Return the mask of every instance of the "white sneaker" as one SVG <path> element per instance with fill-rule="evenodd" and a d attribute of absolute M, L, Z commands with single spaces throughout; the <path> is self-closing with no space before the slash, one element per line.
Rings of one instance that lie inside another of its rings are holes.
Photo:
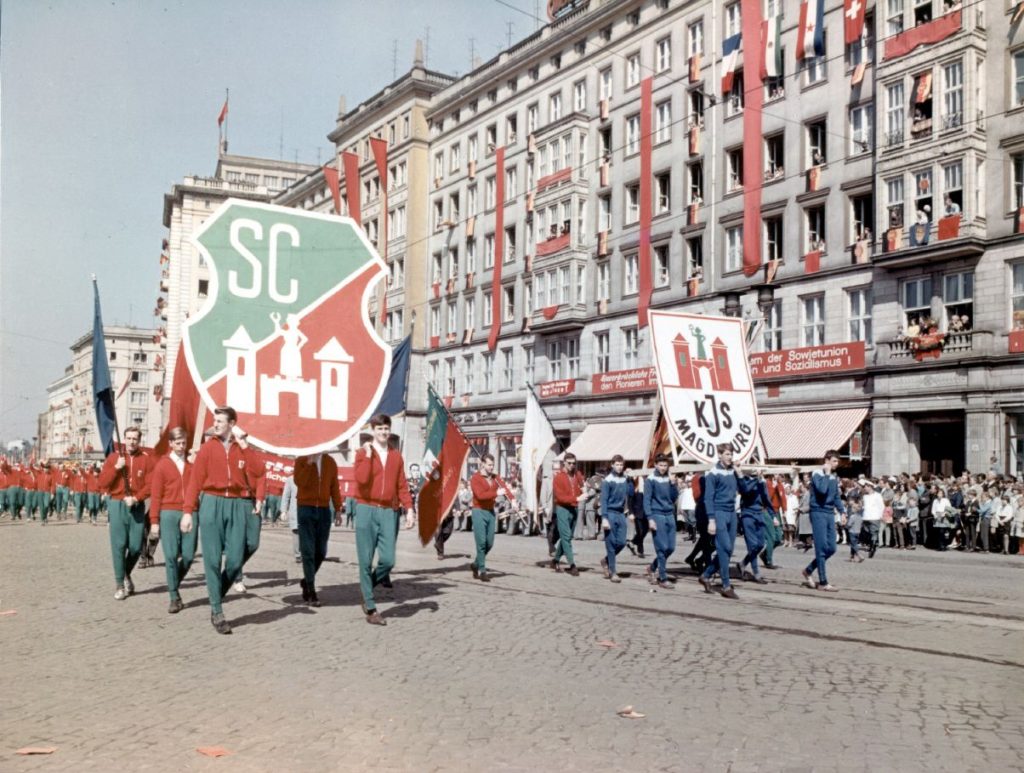
<path fill-rule="evenodd" d="M 245 579 L 243 575 L 232 587 L 234 591 L 240 593 L 245 593 L 247 589 L 244 583 Z"/>
<path fill-rule="evenodd" d="M 129 595 L 127 591 L 122 587 L 117 589 L 114 595 L 114 600 L 125 600 Z"/>
<path fill-rule="evenodd" d="M 133 582 L 130 576 L 126 576 L 123 584 L 123 588 L 127 595 L 132 595 L 135 591 L 135 587 Z"/>

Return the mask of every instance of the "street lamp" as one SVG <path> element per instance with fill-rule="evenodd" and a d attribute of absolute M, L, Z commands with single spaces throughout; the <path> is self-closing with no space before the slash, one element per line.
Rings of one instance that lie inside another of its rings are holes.
<path fill-rule="evenodd" d="M 774 296 L 777 285 L 767 282 L 765 282 L 754 286 L 757 292 L 757 305 L 763 317 L 767 317 L 769 310 L 774 302 Z"/>
<path fill-rule="evenodd" d="M 742 313 L 742 307 L 741 303 L 742 293 L 737 291 L 724 291 L 722 294 L 724 301 L 724 306 L 721 311 L 725 316 L 732 317 L 740 317 Z"/>

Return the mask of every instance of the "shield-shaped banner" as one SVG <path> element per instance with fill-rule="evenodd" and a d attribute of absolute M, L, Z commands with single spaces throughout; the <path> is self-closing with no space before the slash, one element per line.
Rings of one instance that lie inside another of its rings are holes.
<path fill-rule="evenodd" d="M 184 326 L 183 343 L 191 375 L 207 407 L 229 405 L 238 412 L 238 423 L 256 445 L 277 454 L 294 455 L 330 450 L 359 430 L 377 405 L 390 371 L 391 349 L 376 333 L 369 320 L 368 303 L 375 287 L 385 274 L 386 266 L 363 232 L 351 219 L 229 198 L 193 236 L 193 241 L 211 269 L 207 303 Z"/>
<path fill-rule="evenodd" d="M 652 343 L 661 399 L 674 439 L 691 455 L 708 463 L 716 460 L 716 447 L 723 443 L 732 446 L 735 461 L 745 461 L 754 450 L 759 431 L 756 401 L 749 365 L 742 319 L 667 312 L 650 312 Z"/>

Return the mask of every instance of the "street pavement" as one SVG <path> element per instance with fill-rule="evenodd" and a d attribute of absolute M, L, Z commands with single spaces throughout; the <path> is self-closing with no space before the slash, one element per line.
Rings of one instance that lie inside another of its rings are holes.
<path fill-rule="evenodd" d="M 408 531 L 400 534 L 394 589 L 378 596 L 388 627 L 368 626 L 360 613 L 353 532 L 335 528 L 319 581 L 322 609 L 302 606 L 289 531 L 264 528 L 261 549 L 246 567 L 250 591 L 230 594 L 224 608 L 234 635 L 218 636 L 211 627 L 200 560 L 183 587 L 186 610 L 169 616 L 161 552 L 156 567 L 135 570 L 136 596 L 115 602 L 106 528 L 68 522 L 18 523 L 0 521 L 0 613 L 0 649 L 0 771 L 535 771 L 916 771 L 1021 770 L 1024 751 L 1024 557 L 884 550 L 864 564 L 848 564 L 842 545 L 828 572 L 840 594 L 826 594 L 799 586 L 799 570 L 810 558 L 793 549 L 779 549 L 769 586 L 736 583 L 740 601 L 704 594 L 681 561 L 691 546 L 682 539 L 670 567 L 680 579 L 672 590 L 655 589 L 643 580 L 641 559 L 622 554 L 620 586 L 601 578 L 601 541 L 577 542 L 580 578 L 549 571 L 544 539 L 499 535 L 488 562 L 495 578 L 488 585 L 473 580 L 468 569 L 472 535 L 457 532 L 448 543 L 449 558 L 441 562 Z M 57 747 L 49 756 L 18 756 L 15 750 L 28 746 Z M 212 760 L 195 749 L 220 746 L 232 754 Z M 646 716 L 631 720 L 617 715 L 627 704 Z"/>

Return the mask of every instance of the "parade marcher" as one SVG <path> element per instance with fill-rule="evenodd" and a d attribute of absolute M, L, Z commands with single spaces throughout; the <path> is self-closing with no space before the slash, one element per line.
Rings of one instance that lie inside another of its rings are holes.
<path fill-rule="evenodd" d="M 87 475 L 85 470 L 80 466 L 75 469 L 70 481 L 71 499 L 75 512 L 76 523 L 81 523 L 86 503 L 86 497 Z"/>
<path fill-rule="evenodd" d="M 215 408 L 210 438 L 201 446 L 196 456 L 183 507 L 183 519 L 198 513 L 199 526 L 205 578 L 211 609 L 211 624 L 219 634 L 231 634 L 231 628 L 223 613 L 222 602 L 232 584 L 240 578 L 246 550 L 247 521 L 260 521 L 254 493 L 258 479 L 263 475 L 263 464 L 242 433 L 234 433 L 238 413 L 228 405 Z"/>
<path fill-rule="evenodd" d="M 645 572 L 649 582 L 666 589 L 673 588 L 667 577 L 667 560 L 674 552 L 676 545 L 676 506 L 679 490 L 674 480 L 669 474 L 670 458 L 664 454 L 658 454 L 655 459 L 655 468 L 653 474 L 648 477 L 644 486 L 644 508 L 653 537 L 655 557 Z"/>
<path fill-rule="evenodd" d="M 630 480 L 624 476 L 625 463 L 622 455 L 614 455 L 611 460 L 611 469 L 602 484 L 600 508 L 606 555 L 600 561 L 605 578 L 614 583 L 622 582 L 616 571 L 616 557 L 626 545 L 628 526 L 628 522 L 625 514 L 631 499 L 633 489 Z"/>
<path fill-rule="evenodd" d="M 114 450 L 106 459 L 99 477 L 99 487 L 108 494 L 108 525 L 116 587 L 114 599 L 123 600 L 134 592 L 131 574 L 141 554 L 146 519 L 145 500 L 149 497 L 152 470 L 155 465 L 152 457 L 140 449 L 141 431 L 138 427 L 129 427 L 124 434 L 124 453 Z"/>
<path fill-rule="evenodd" d="M 649 530 L 649 520 L 643 508 L 644 498 L 644 478 L 639 476 L 635 480 L 634 491 L 630 505 L 634 520 L 634 533 L 632 538 L 627 542 L 627 546 L 633 555 L 641 558 L 645 558 L 644 542 Z"/>
<path fill-rule="evenodd" d="M 166 578 L 170 600 L 168 610 L 169 614 L 176 614 L 184 608 L 179 589 L 195 558 L 199 529 L 192 517 L 183 515 L 183 508 L 193 469 L 186 456 L 187 432 L 178 426 L 169 431 L 170 452 L 155 464 L 151 481 L 151 496 L 149 516 L 152 531 L 159 534 L 163 548 Z"/>
<path fill-rule="evenodd" d="M 704 501 L 704 473 L 697 473 L 691 477 L 690 487 L 693 494 L 695 506 L 694 515 L 697 540 L 689 555 L 684 560 L 691 568 L 700 574 L 705 569 L 713 554 L 713 538 L 708 532 L 708 515 L 706 505 Z"/>
<path fill-rule="evenodd" d="M 486 582 L 490 580 L 486 570 L 486 556 L 493 547 L 496 525 L 495 502 L 499 495 L 506 493 L 500 487 L 498 478 L 494 473 L 495 458 L 489 452 L 481 457 L 480 469 L 470 478 L 470 487 L 473 495 L 472 508 L 472 521 L 476 555 L 471 567 L 473 578 Z"/>
<path fill-rule="evenodd" d="M 12 520 L 21 520 L 25 499 L 24 478 L 24 474 L 20 465 L 15 465 L 8 473 L 8 506 L 11 512 Z"/>
<path fill-rule="evenodd" d="M 437 559 L 442 561 L 445 557 L 445 544 L 455 529 L 456 523 L 456 511 L 460 505 L 456 503 L 445 516 L 438 528 L 434 538 L 434 546 Z"/>
<path fill-rule="evenodd" d="M 369 624 L 386 625 L 386 621 L 376 609 L 373 590 L 377 584 L 391 588 L 390 573 L 395 563 L 395 546 L 397 534 L 396 508 L 400 505 L 406 512 L 406 528 L 412 528 L 414 521 L 413 503 L 401 453 L 396 449 L 389 448 L 392 420 L 387 414 L 376 414 L 369 421 L 373 440 L 364 444 L 356 453 L 354 464 L 357 490 L 356 505 L 356 551 L 359 564 L 360 588 L 363 599 L 362 609 Z M 376 553 L 377 565 L 372 564 Z"/>
<path fill-rule="evenodd" d="M 276 525 L 281 513 L 281 500 L 284 486 L 283 463 L 277 461 L 265 473 L 265 487 L 266 491 L 263 503 L 262 521 L 272 526 Z"/>
<path fill-rule="evenodd" d="M 328 454 L 317 453 L 309 455 L 296 457 L 293 478 L 297 491 L 297 520 L 300 551 L 303 569 L 303 578 L 300 582 L 303 600 L 313 607 L 319 607 L 320 603 L 316 590 L 316 574 L 326 557 L 332 521 L 331 504 L 338 513 L 342 504 L 335 460 Z"/>
<path fill-rule="evenodd" d="M 298 519 L 297 488 L 294 481 L 293 468 L 286 470 L 286 476 L 282 493 L 281 510 L 283 517 L 287 519 L 287 523 L 292 535 L 292 544 L 294 561 L 298 564 L 302 564 L 298 528 Z"/>
<path fill-rule="evenodd" d="M 39 511 L 42 526 L 47 524 L 53 498 L 52 492 L 54 488 L 53 475 L 50 467 L 47 462 L 43 462 L 38 468 L 35 476 L 36 496 L 36 505 Z"/>
<path fill-rule="evenodd" d="M 737 528 L 736 499 L 738 488 L 738 470 L 733 467 L 732 461 L 733 451 L 729 444 L 718 444 L 718 462 L 704 475 L 704 499 L 708 517 L 708 533 L 715 538 L 716 560 L 710 561 L 699 579 L 706 593 L 712 593 L 711 578 L 718 571 L 722 582 L 721 596 L 735 600 L 739 597 L 731 586 L 729 571 Z"/>
<path fill-rule="evenodd" d="M 8 506 L 8 499 L 7 492 L 9 484 L 9 474 L 5 458 L 0 458 L 0 517 L 7 512 Z"/>
<path fill-rule="evenodd" d="M 38 506 L 38 471 L 36 465 L 31 464 L 26 467 L 22 476 L 26 516 L 26 520 L 34 520 L 34 513 Z"/>
<path fill-rule="evenodd" d="M 91 470 L 86 472 L 86 502 L 91 524 L 96 526 L 98 522 L 98 514 L 100 507 L 100 501 L 101 493 L 99 480 L 101 475 L 95 464 Z"/>
<path fill-rule="evenodd" d="M 574 559 L 572 544 L 572 538 L 578 514 L 578 507 L 587 497 L 584 491 L 584 477 L 576 468 L 576 456 L 571 453 L 566 453 L 563 458 L 562 469 L 554 475 L 552 486 L 556 526 L 559 538 L 550 567 L 557 572 L 561 572 L 560 561 L 564 555 L 569 564 L 567 572 L 572 576 L 578 576 L 579 572 Z"/>
<path fill-rule="evenodd" d="M 753 476 L 748 474 L 738 479 L 738 490 L 740 494 L 741 519 L 743 526 L 744 536 L 747 552 L 741 563 L 737 565 L 737 572 L 742 574 L 743 579 L 761 584 L 767 584 L 767 580 L 759 573 L 758 556 L 764 547 L 766 538 L 765 517 L 766 511 L 773 520 L 776 516 L 764 479 L 760 474 Z M 744 567 L 749 566 L 749 571 Z"/>
<path fill-rule="evenodd" d="M 783 482 L 775 475 L 766 475 L 764 481 L 771 506 L 771 511 L 765 509 L 763 513 L 765 544 L 760 555 L 765 569 L 775 570 L 781 568 L 773 562 L 775 548 L 783 543 L 783 533 L 787 503 L 787 498 Z"/>
<path fill-rule="evenodd" d="M 835 472 L 839 462 L 839 455 L 837 451 L 831 450 L 825 454 L 822 468 L 813 472 L 810 488 L 810 517 L 813 535 L 815 558 L 802 572 L 804 582 L 808 587 L 833 592 L 838 590 L 827 582 L 826 562 L 836 551 L 835 511 L 845 516 L 846 512 L 839 494 L 838 481 Z M 812 573 L 816 568 L 818 575 L 818 583 L 812 578 Z"/>

